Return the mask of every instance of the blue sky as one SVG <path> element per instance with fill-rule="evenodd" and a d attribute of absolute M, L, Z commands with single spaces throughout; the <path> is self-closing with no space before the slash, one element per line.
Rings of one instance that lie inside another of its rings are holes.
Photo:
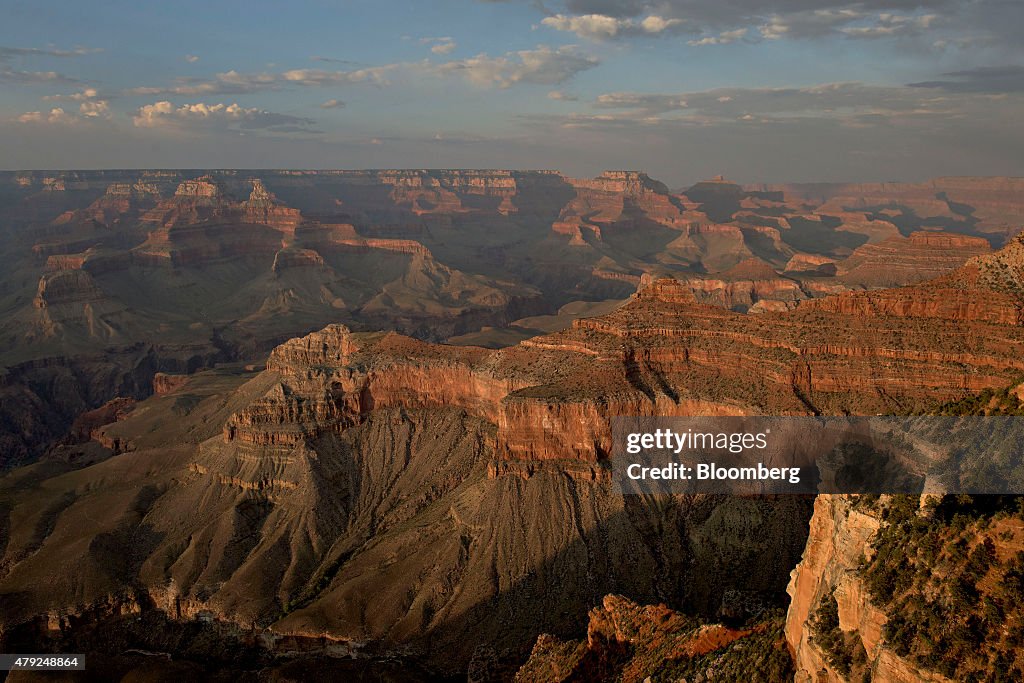
<path fill-rule="evenodd" d="M 4 168 L 191 167 L 483 167 L 552 168 L 587 176 L 606 168 L 638 168 L 677 185 L 720 172 L 742 181 L 919 179 L 951 174 L 1024 175 L 1024 49 L 1016 33 L 1024 23 L 1024 4 L 1016 0 L 485 0 L 294 2 L 0 2 L 0 145 Z"/>

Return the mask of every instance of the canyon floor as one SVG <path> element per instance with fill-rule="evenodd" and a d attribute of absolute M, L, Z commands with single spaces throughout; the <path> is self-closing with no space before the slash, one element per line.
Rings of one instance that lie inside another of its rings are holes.
<path fill-rule="evenodd" d="M 1024 368 L 1024 180 L 1003 178 L 944 178 L 920 184 L 741 186 L 716 178 L 677 192 L 641 173 L 614 171 L 590 180 L 530 171 L 193 171 L 0 172 L 2 368 L 0 422 L 0 649 L 91 652 L 94 680 L 307 680 L 325 673 L 355 680 L 875 680 L 880 681 L 1017 680 L 1024 666 L 1019 584 L 1023 529 L 1016 501 L 918 501 L 833 497 L 621 496 L 610 483 L 611 417 L 618 415 L 1018 414 Z M 922 569 L 943 567 L 933 581 L 899 573 L 888 559 L 901 553 Z M 934 629 L 936 619 L 956 626 L 954 643 Z"/>

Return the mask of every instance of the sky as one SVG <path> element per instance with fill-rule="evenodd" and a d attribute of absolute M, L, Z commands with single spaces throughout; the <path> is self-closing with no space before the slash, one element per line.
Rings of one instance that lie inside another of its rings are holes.
<path fill-rule="evenodd" d="M 942 175 L 1024 175 L 1024 2 L 1017 0 L 398 0 L 102 2 L 0 1 L 0 167 L 8 169 L 181 168 L 544 168 L 587 177 L 608 169 L 640 169 L 674 186 L 721 174 L 740 182 L 921 180 Z"/>

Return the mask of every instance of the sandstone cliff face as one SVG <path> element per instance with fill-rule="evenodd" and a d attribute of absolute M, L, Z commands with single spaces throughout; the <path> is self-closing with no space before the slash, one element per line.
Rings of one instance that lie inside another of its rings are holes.
<path fill-rule="evenodd" d="M 252 182 L 253 188 L 248 200 L 244 204 L 244 208 L 242 212 L 242 222 L 256 224 L 267 225 L 279 231 L 287 236 L 293 236 L 296 229 L 303 219 L 299 210 L 282 205 L 273 194 L 267 190 L 260 179 L 254 178 Z"/>
<path fill-rule="evenodd" d="M 838 608 L 839 629 L 853 635 L 863 646 L 872 680 L 902 683 L 946 683 L 948 679 L 934 672 L 922 671 L 899 657 L 886 646 L 882 630 L 887 620 L 885 613 L 872 604 L 858 571 L 865 555 L 870 558 L 871 548 L 870 541 L 882 524 L 877 518 L 854 506 L 854 496 L 821 495 L 816 498 L 806 549 L 800 562 L 792 572 L 787 590 L 791 599 L 786 621 L 786 638 L 794 654 L 797 683 L 846 682 L 848 677 L 830 666 L 826 654 L 816 642 L 812 626 L 813 617 L 823 600 L 835 598 Z"/>
<path fill-rule="evenodd" d="M 827 256 L 808 254 L 795 254 L 787 263 L 785 267 L 785 272 L 808 272 L 826 275 L 835 275 L 837 270 L 834 259 Z"/>
<path fill-rule="evenodd" d="M 957 308 L 954 297 L 944 292 L 932 300 L 948 308 L 931 309 L 921 297 L 907 297 L 907 289 L 857 293 L 807 303 L 793 311 L 750 317 L 696 303 L 691 285 L 673 279 L 645 280 L 629 303 L 607 316 L 576 320 L 570 330 L 524 341 L 517 347 L 499 351 L 433 346 L 396 335 L 354 335 L 338 325 L 287 344 L 271 355 L 267 370 L 280 374 L 279 386 L 228 422 L 224 439 L 258 443 L 299 443 L 361 422 L 370 411 L 386 407 L 460 407 L 497 425 L 496 455 L 506 461 L 573 461 L 592 464 L 609 457 L 610 448 L 609 416 L 619 414 L 653 415 L 744 414 L 755 411 L 797 414 L 839 411 L 870 412 L 927 405 L 938 397 L 954 398 L 983 388 L 1004 384 L 1024 367 L 1019 351 L 1024 348 L 1024 334 L 1016 324 L 1020 303 L 1002 294 L 1014 317 L 999 317 L 997 292 L 984 298 L 959 289 L 972 303 Z M 316 348 L 323 358 L 282 363 L 295 346 Z"/>
<path fill-rule="evenodd" d="M 766 263 L 757 259 L 748 259 L 721 273 L 703 277 L 689 277 L 687 282 L 699 302 L 736 310 L 748 310 L 759 302 L 765 302 L 761 310 L 772 307 L 771 301 L 777 310 L 788 310 L 794 306 L 795 302 L 808 298 L 808 294 L 800 282 L 780 275 Z M 777 304 L 791 304 L 780 308 Z"/>
<path fill-rule="evenodd" d="M 991 252 L 988 242 L 981 238 L 945 233 L 918 231 L 905 238 L 899 237 L 865 245 L 855 250 L 850 257 L 838 264 L 837 274 L 846 283 L 871 287 L 887 287 L 912 284 L 944 275 L 963 265 L 967 260 Z"/>

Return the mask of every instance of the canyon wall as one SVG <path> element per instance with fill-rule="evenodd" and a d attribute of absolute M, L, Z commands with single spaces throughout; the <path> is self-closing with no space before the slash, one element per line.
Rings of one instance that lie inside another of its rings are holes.
<path fill-rule="evenodd" d="M 866 653 L 866 665 L 872 680 L 899 683 L 952 683 L 939 673 L 922 670 L 896 655 L 885 642 L 883 628 L 888 618 L 885 612 L 873 605 L 859 571 L 872 552 L 871 541 L 883 523 L 870 510 L 856 504 L 856 496 L 820 495 L 816 498 L 807 544 L 800 562 L 793 570 L 787 591 L 792 599 L 787 614 L 785 634 L 795 659 L 796 683 L 847 683 L 848 677 L 830 664 L 828 655 L 815 640 L 814 617 L 824 600 L 836 599 L 839 629 L 858 641 Z"/>

